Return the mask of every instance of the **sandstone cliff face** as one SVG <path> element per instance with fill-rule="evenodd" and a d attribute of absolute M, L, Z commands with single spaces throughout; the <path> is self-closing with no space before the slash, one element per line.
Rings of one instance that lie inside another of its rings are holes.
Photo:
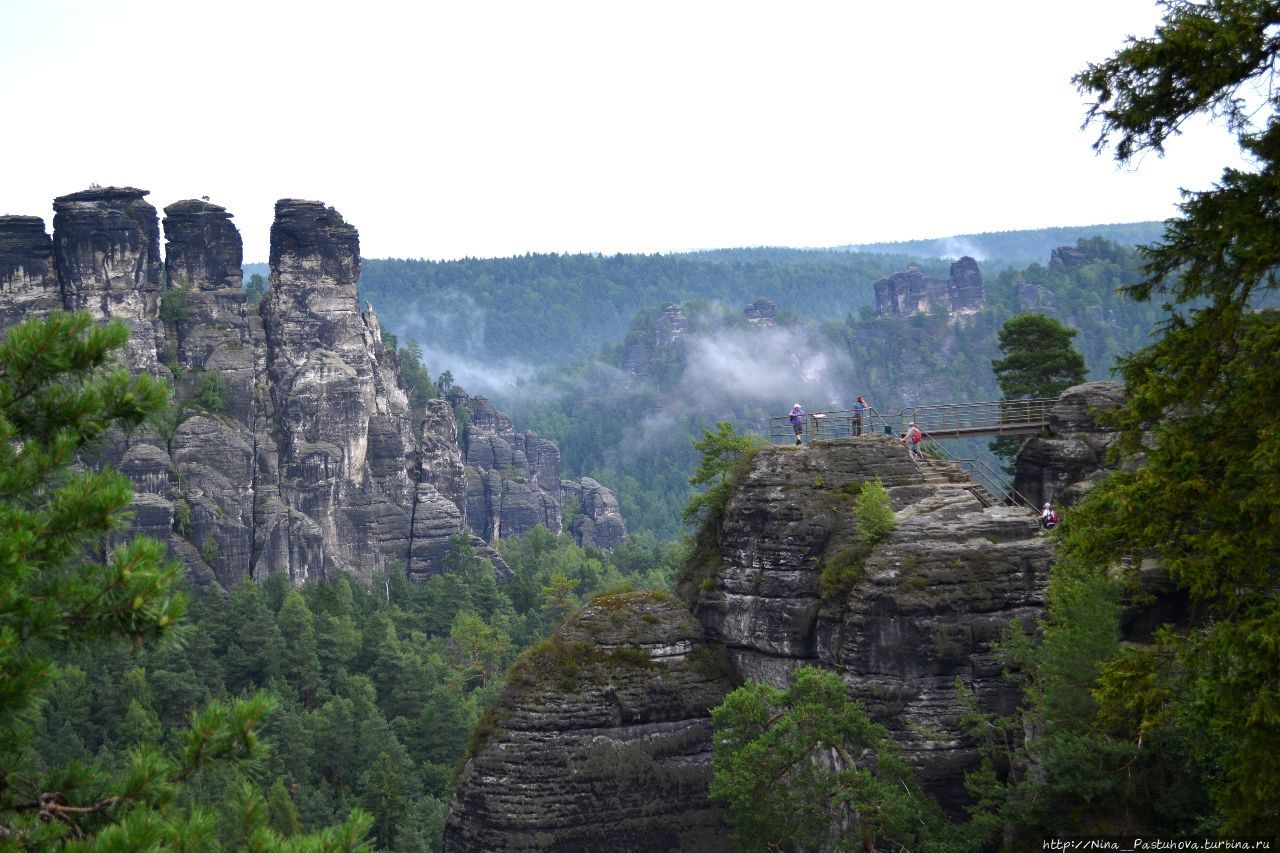
<path fill-rule="evenodd" d="M 977 766 L 978 752 L 959 730 L 964 707 L 954 685 L 958 679 L 984 710 L 1008 712 L 1021 697 L 1005 679 L 992 645 L 1014 620 L 1031 624 L 1041 613 L 1052 551 L 1049 537 L 1038 531 L 1035 514 L 1025 509 L 984 508 L 963 483 L 927 483 L 898 440 L 869 434 L 861 438 L 763 449 L 754 456 L 727 507 L 714 553 L 702 553 L 702 572 L 685 579 L 697 625 L 675 620 L 676 612 L 640 617 L 610 603 L 591 604 L 556 637 L 556 646 L 534 654 L 517 667 L 491 721 L 498 731 L 464 768 L 451 806 L 445 849 L 666 850 L 695 848 L 668 833 L 677 823 L 666 813 L 672 798 L 689 797 L 689 810 L 670 813 L 708 828 L 703 845 L 726 844 L 727 834 L 712 834 L 704 794 L 649 763 L 661 748 L 651 739 L 638 761 L 615 758 L 618 741 L 653 737 L 649 729 L 628 727 L 633 697 L 661 695 L 671 685 L 667 669 L 606 666 L 620 632 L 647 632 L 641 648 L 674 647 L 704 638 L 726 656 L 734 681 L 749 677 L 783 687 L 799 665 L 818 665 L 839 673 L 850 691 L 895 737 L 927 786 L 953 814 L 967 801 L 962 773 Z M 897 528 L 872 548 L 859 543 L 856 495 L 862 484 L 879 479 L 890 491 Z M 705 773 L 710 734 L 700 715 L 685 709 L 681 738 L 686 767 Z M 629 800 L 638 789 L 654 804 L 645 820 Z M 697 695 L 696 706 L 716 703 L 721 688 Z M 580 663 L 567 678 L 570 640 Z"/>
<path fill-rule="evenodd" d="M 1047 501 L 1066 506 L 1074 504 L 1105 472 L 1106 453 L 1115 439 L 1115 433 L 1098 424 L 1095 412 L 1118 409 L 1124 403 L 1124 388 L 1120 382 L 1098 381 L 1075 386 L 1064 391 L 1050 413 L 1048 435 L 1029 438 L 1019 451 L 1015 465 L 1014 488 L 1037 506 Z"/>
<path fill-rule="evenodd" d="M 416 578 L 439 572 L 453 538 L 471 527 L 498 536 L 517 535 L 539 523 L 560 532 L 559 450 L 533 433 L 516 435 L 508 419 L 479 397 L 473 402 L 474 445 L 462 448 L 448 401 L 430 401 L 416 434 L 397 354 L 385 346 L 373 306 L 361 312 L 358 304 L 359 234 L 336 211 L 316 201 L 280 200 L 272 230 L 270 291 L 259 312 L 247 304 L 242 285 L 242 243 L 228 211 L 207 201 L 185 200 L 165 208 L 165 288 L 161 288 L 160 222 L 143 189 L 97 188 L 56 199 L 52 240 L 37 217 L 0 217 L 0 323 L 8 324 L 58 308 L 89 310 L 97 319 L 121 318 L 133 332 L 124 360 L 133 368 L 174 377 L 176 414 L 167 425 L 112 437 L 102 460 L 123 470 L 135 483 L 133 530 L 167 540 L 197 588 L 285 572 L 295 583 L 345 570 L 365 578 L 396 565 Z M 626 537 L 620 518 L 613 524 L 604 494 L 596 498 L 604 539 Z M 472 536 L 472 543 L 504 579 L 511 572 L 488 542 Z"/>
<path fill-rule="evenodd" d="M 663 593 L 642 592 L 600 597 L 516 664 L 497 703 L 483 723 L 485 741 L 468 760 L 459 777 L 445 832 L 445 851 L 625 851 L 729 850 L 724 810 L 706 797 L 710 778 L 710 710 L 733 688 L 724 661 L 705 643 L 701 628 L 685 608 Z"/>
<path fill-rule="evenodd" d="M 158 314 L 161 285 L 161 263 L 158 226 L 155 208 L 144 200 L 147 192 L 133 188 L 93 188 L 54 200 L 53 240 L 56 264 L 65 307 L 71 310 L 86 310 L 97 319 L 120 318 L 132 331 L 125 353 L 128 364 L 138 370 L 154 370 L 157 365 L 157 339 L 162 335 Z"/>
<path fill-rule="evenodd" d="M 912 267 L 875 282 L 876 312 L 878 316 L 906 317 L 912 314 L 946 312 L 964 314 L 978 310 L 986 303 L 981 273 L 976 261 L 968 256 L 952 263 L 948 280 L 926 278 L 918 268 Z"/>
<path fill-rule="evenodd" d="M 1041 612 L 1052 550 L 1048 538 L 1038 532 L 1034 515 L 1025 509 L 983 506 L 962 484 L 926 484 L 899 442 L 882 435 L 759 452 L 727 508 L 714 569 L 705 579 L 694 609 L 710 640 L 723 643 L 741 676 L 785 687 L 792 669 L 810 663 L 840 672 L 852 698 L 864 703 L 873 717 L 890 729 L 930 790 L 952 811 L 963 802 L 962 771 L 977 766 L 977 753 L 958 731 L 962 708 L 954 686 L 958 678 L 985 709 L 1007 711 L 1018 701 L 1017 691 L 1004 680 L 991 644 L 1014 619 L 1030 624 Z M 878 479 L 888 488 L 897 519 L 896 530 L 869 550 L 859 543 L 855 495 L 861 484 Z M 821 579 L 826 568 L 829 581 L 825 594 Z"/>
<path fill-rule="evenodd" d="M 27 317 L 42 315 L 50 310 L 62 308 L 62 296 L 54 262 L 52 241 L 46 233 L 42 219 L 28 216 L 0 216 L 0 327 L 11 325 Z"/>
<path fill-rule="evenodd" d="M 576 501 L 579 513 L 572 523 L 572 533 L 579 546 L 612 549 L 628 540 L 627 528 L 615 496 L 610 490 L 587 476 L 575 481 L 561 481 L 563 495 Z"/>

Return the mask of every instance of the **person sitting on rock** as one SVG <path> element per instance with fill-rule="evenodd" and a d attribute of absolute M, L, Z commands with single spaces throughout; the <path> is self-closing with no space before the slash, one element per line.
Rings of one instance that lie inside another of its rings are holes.
<path fill-rule="evenodd" d="M 804 414 L 801 404 L 797 402 L 792 408 L 788 418 L 792 426 L 795 437 L 795 444 L 798 445 L 802 444 L 801 437 L 803 430 L 803 422 Z"/>
<path fill-rule="evenodd" d="M 1042 529 L 1052 529 L 1058 522 L 1058 515 L 1052 507 L 1050 502 L 1045 502 L 1040 518 L 1040 522 Z"/>

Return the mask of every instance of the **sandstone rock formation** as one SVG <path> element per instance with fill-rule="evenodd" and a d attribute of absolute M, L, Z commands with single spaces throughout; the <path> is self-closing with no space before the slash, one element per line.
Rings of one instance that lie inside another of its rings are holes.
<path fill-rule="evenodd" d="M 133 530 L 167 540 L 197 588 L 284 573 L 297 582 L 346 570 L 366 579 L 395 566 L 418 578 L 440 571 L 454 538 L 470 529 L 487 532 L 487 539 L 520 534 L 540 523 L 559 533 L 561 493 L 558 449 L 532 433 L 516 435 L 509 420 L 482 398 L 467 402 L 473 427 L 463 448 L 448 401 L 429 400 L 416 433 L 397 354 L 385 344 L 373 306 L 360 311 L 357 288 L 360 266 L 358 233 L 335 210 L 315 201 L 280 200 L 272 230 L 270 290 L 259 311 L 248 304 L 242 285 L 242 244 L 229 212 L 207 201 L 183 200 L 165 208 L 165 287 L 161 288 L 160 223 L 143 190 L 111 187 L 88 190 L 56 199 L 52 240 L 37 217 L 0 216 L 0 322 L 5 325 L 58 308 L 87 310 L 97 319 L 121 318 L 133 332 L 124 358 L 131 367 L 174 378 L 175 415 L 157 428 L 111 437 L 102 458 L 134 479 Z M 614 543 L 626 534 L 611 494 L 598 486 L 600 536 Z M 511 571 L 488 542 L 472 535 L 472 543 L 504 579 Z"/>
<path fill-rule="evenodd" d="M 771 299 L 762 296 L 757 298 L 742 310 L 745 318 L 751 325 L 773 326 L 777 315 L 777 306 Z"/>
<path fill-rule="evenodd" d="M 985 294 L 981 273 L 975 260 L 966 256 L 952 263 L 948 280 L 926 278 L 918 268 L 910 267 L 874 283 L 877 316 L 907 317 L 913 314 L 945 312 L 961 314 L 972 313 L 985 305 Z"/>
<path fill-rule="evenodd" d="M 120 318 L 132 331 L 126 350 L 127 364 L 139 370 L 154 370 L 158 364 L 157 344 L 162 334 L 158 316 L 161 285 L 161 259 L 159 249 L 159 231 L 155 208 L 145 201 L 146 191 L 130 188 L 95 188 L 57 198 L 54 202 L 53 239 L 56 264 L 65 307 L 70 310 L 86 310 L 96 319 Z"/>
<path fill-rule="evenodd" d="M 63 307 L 61 290 L 55 267 L 52 242 L 46 233 L 42 219 L 28 216 L 0 216 L 0 329 L 28 317 L 40 315 Z"/>
<path fill-rule="evenodd" d="M 784 687 L 793 668 L 812 663 L 839 671 L 853 697 L 894 734 L 925 783 L 953 812 L 965 800 L 960 771 L 977 766 L 977 752 L 958 730 L 962 707 L 954 685 L 958 678 L 984 709 L 1008 711 L 1020 697 L 1005 679 L 991 645 L 1014 619 L 1030 623 L 1041 613 L 1052 551 L 1048 538 L 1038 534 L 1035 516 L 1024 508 L 984 507 L 964 485 L 926 483 L 900 443 L 884 435 L 795 448 L 766 448 L 758 454 L 727 507 L 712 571 L 703 577 L 694 609 L 710 640 L 724 643 L 739 675 Z M 888 488 L 897 519 L 896 530 L 870 549 L 859 542 L 855 495 L 861 484 L 879 479 Z"/>
<path fill-rule="evenodd" d="M 683 341 L 687 324 L 687 319 L 679 305 L 669 304 L 664 307 L 662 313 L 655 319 L 651 336 L 633 339 L 631 334 L 624 343 L 622 362 L 624 371 L 634 376 L 644 376 L 648 373 L 653 362 L 659 358 L 674 351 Z"/>
<path fill-rule="evenodd" d="M 1050 413 L 1048 435 L 1029 438 L 1019 450 L 1015 465 L 1014 488 L 1037 506 L 1047 501 L 1064 506 L 1071 506 L 1105 473 L 1106 453 L 1115 439 L 1115 433 L 1099 424 L 1094 413 L 1119 408 L 1124 402 L 1124 385 L 1111 381 L 1098 381 L 1075 386 L 1064 391 Z"/>
<path fill-rule="evenodd" d="M 578 481 L 561 481 L 562 491 L 566 498 L 571 497 L 577 502 L 578 514 L 572 523 L 571 532 L 580 546 L 613 549 L 627 540 L 627 529 L 616 498 L 610 490 L 587 476 Z"/>
<path fill-rule="evenodd" d="M 445 831 L 445 851 L 625 851 L 730 850 L 724 810 L 707 796 L 710 773 L 710 710 L 732 689 L 728 667 L 716 651 L 706 645 L 701 628 L 686 609 L 664 593 L 640 592 L 598 597 L 551 638 L 525 654 L 511 672 L 501 697 L 482 723 L 480 742 L 459 776 Z"/>
<path fill-rule="evenodd" d="M 1021 696 L 1004 678 L 993 644 L 1014 620 L 1030 624 L 1041 614 L 1052 552 L 1050 538 L 1038 531 L 1035 514 L 1025 509 L 983 506 L 964 483 L 928 483 L 897 440 L 881 435 L 762 450 L 752 458 L 726 508 L 718 538 L 682 578 L 681 588 L 710 646 L 723 650 L 735 680 L 746 677 L 785 687 L 794 668 L 819 665 L 841 674 L 850 694 L 893 734 L 927 786 L 954 815 L 967 800 L 962 774 L 978 765 L 977 749 L 962 733 L 963 702 L 955 687 L 958 680 L 983 710 L 1009 712 Z M 620 729 L 627 743 L 648 733 L 627 728 L 633 696 L 652 696 L 670 685 L 667 669 L 627 669 L 609 661 L 622 633 L 647 632 L 643 647 L 675 646 L 698 635 L 684 623 L 672 634 L 668 613 L 644 618 L 609 603 L 588 606 L 555 642 L 518 666 L 490 724 L 495 732 L 460 775 L 445 834 L 448 850 L 564 849 L 693 850 L 669 834 L 668 798 L 687 795 L 693 804 L 680 820 L 704 820 L 706 803 L 650 762 L 662 747 L 651 740 L 636 760 L 615 758 Z M 863 484 L 879 480 L 889 489 L 897 528 L 873 547 L 860 543 L 856 495 Z M 688 767 L 704 769 L 709 742 L 705 725 L 685 726 L 681 748 Z M 640 789 L 654 802 L 653 817 L 641 821 L 629 798 Z M 697 704 L 716 699 L 699 693 Z"/>

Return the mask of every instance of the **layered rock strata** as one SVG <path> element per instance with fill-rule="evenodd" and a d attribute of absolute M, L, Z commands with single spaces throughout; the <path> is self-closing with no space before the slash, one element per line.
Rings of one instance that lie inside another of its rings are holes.
<path fill-rule="evenodd" d="M 893 735 L 929 790 L 955 815 L 967 801 L 962 775 L 979 765 L 978 750 L 961 729 L 969 694 L 983 711 L 1009 713 L 1021 696 L 1006 679 L 993 645 L 1014 621 L 1030 627 L 1042 612 L 1052 545 L 1028 509 L 982 506 L 965 482 L 927 483 L 898 440 L 869 434 L 860 438 L 763 449 L 753 456 L 727 505 L 712 553 L 704 552 L 680 583 L 706 642 L 724 654 L 733 680 L 754 679 L 785 688 L 795 668 L 813 664 L 839 673 L 849 691 Z M 698 634 L 691 625 L 672 632 L 670 615 L 644 617 L 604 602 L 585 608 L 551 649 L 532 655 L 512 673 L 512 683 L 489 723 L 496 733 L 462 771 L 451 807 L 445 844 L 448 850 L 584 849 L 695 849 L 688 841 L 663 834 L 669 798 L 690 797 L 690 809 L 671 814 L 687 821 L 706 815 L 703 790 L 682 787 L 650 763 L 652 745 L 635 760 L 614 758 L 619 728 L 626 729 L 633 697 L 654 695 L 670 683 L 667 669 L 605 666 L 621 632 L 648 632 L 645 647 L 673 647 Z M 873 546 L 860 541 L 857 497 L 863 485 L 878 480 L 888 487 L 896 528 Z M 706 725 L 685 728 L 685 753 L 704 757 L 711 747 Z M 652 820 L 641 821 L 627 798 L 638 789 L 656 804 Z M 704 844 L 724 844 L 727 836 L 710 834 Z"/>
<path fill-rule="evenodd" d="M 476 527 L 498 536 L 517 535 L 539 523 L 560 532 L 559 454 L 555 446 L 531 433 L 516 435 L 509 420 L 481 398 L 473 402 L 474 446 L 463 449 L 449 402 L 429 400 L 416 434 L 397 354 L 386 345 L 373 307 L 359 311 L 359 235 L 336 211 L 318 202 L 287 199 L 278 202 L 271 244 L 271 289 L 260 310 L 248 305 L 242 285 L 242 243 L 229 212 L 207 201 L 183 200 L 165 208 L 164 289 L 161 285 L 158 218 L 143 189 L 96 188 L 56 199 L 52 240 L 37 217 L 0 217 L 0 320 L 6 325 L 59 308 L 88 310 L 97 319 L 121 318 L 133 331 L 124 359 L 132 368 L 172 377 L 176 394 L 174 417 L 156 427 L 110 437 L 102 460 L 123 470 L 135 483 L 133 530 L 167 540 L 196 586 L 232 586 L 243 578 L 283 572 L 296 582 L 349 570 L 362 578 L 396 567 L 418 578 L 439 572 L 455 537 L 468 534 L 468 508 L 476 508 Z M 488 542 L 471 535 L 471 543 L 503 579 L 511 572 Z M 607 510 L 612 494 L 597 497 L 605 539 L 618 537 Z M 469 452 L 480 468 L 466 465 Z"/>
<path fill-rule="evenodd" d="M 62 294 L 55 266 L 52 241 L 46 233 L 43 220 L 37 217 L 23 216 L 0 216 L 0 329 L 29 317 L 40 315 L 63 307 Z"/>
<path fill-rule="evenodd" d="M 1118 409 L 1124 402 L 1124 386 L 1115 381 L 1098 381 L 1075 386 L 1063 392 L 1049 414 L 1048 434 L 1027 439 L 1019 451 L 1015 465 L 1014 488 L 1037 507 L 1046 501 L 1065 506 L 1073 505 L 1098 479 L 1104 476 L 1107 452 L 1116 439 L 1116 434 L 1098 422 L 1097 413 Z"/>
<path fill-rule="evenodd" d="M 927 786 L 952 811 L 966 800 L 961 773 L 978 765 L 977 749 L 962 736 L 959 722 L 964 710 L 955 682 L 959 681 L 984 710 L 1006 712 L 1019 701 L 1019 692 L 1002 677 L 1002 664 L 991 646 L 1013 620 L 1031 624 L 1041 613 L 1052 551 L 1049 540 L 1038 532 L 1034 514 L 1023 508 L 984 507 L 964 484 L 927 484 L 899 442 L 883 435 L 791 448 L 767 448 L 757 454 L 726 509 L 713 570 L 705 577 L 694 609 L 710 640 L 723 643 L 740 676 L 785 687 L 793 669 L 809 663 L 840 672 L 852 698 L 861 701 L 875 719 L 887 726 Z M 856 497 L 863 484 L 878 480 L 887 487 L 896 515 L 896 529 L 870 548 L 860 541 Z"/>
<path fill-rule="evenodd" d="M 507 686 L 482 723 L 482 743 L 468 759 L 458 779 L 445 830 L 445 851 L 625 851 L 730 850 L 725 811 L 706 795 L 710 779 L 710 710 L 733 688 L 728 667 L 715 650 L 705 644 L 701 628 L 685 608 L 662 592 L 639 592 L 598 597 L 544 643 L 526 653 L 509 674 Z"/>
<path fill-rule="evenodd" d="M 571 523 L 571 532 L 578 544 L 585 547 L 612 549 L 626 541 L 628 537 L 627 529 L 616 498 L 610 490 L 587 476 L 575 481 L 561 481 L 562 492 L 566 499 L 572 498 L 577 505 L 578 513 Z"/>
<path fill-rule="evenodd" d="M 944 312 L 966 314 L 980 309 L 985 303 L 985 294 L 981 272 L 975 260 L 966 256 L 951 264 L 948 280 L 928 278 L 918 268 L 912 267 L 874 282 L 877 316 L 907 317 L 914 314 Z"/>
<path fill-rule="evenodd" d="M 66 309 L 87 311 L 97 320 L 120 319 L 130 328 L 131 335 L 125 351 L 126 362 L 135 369 L 154 371 L 158 363 L 158 351 L 163 351 L 163 330 L 158 319 L 162 274 L 156 209 L 144 199 L 148 192 L 133 188 L 94 188 L 54 199 L 53 239 L 56 267 Z"/>

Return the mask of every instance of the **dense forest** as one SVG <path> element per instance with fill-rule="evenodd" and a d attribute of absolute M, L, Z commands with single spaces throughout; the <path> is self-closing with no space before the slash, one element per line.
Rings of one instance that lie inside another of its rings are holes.
<path fill-rule="evenodd" d="M 349 577 L 292 588 L 282 574 L 192 601 L 180 642 L 169 642 L 137 652 L 123 641 L 69 651 L 59 658 L 57 681 L 29 722 L 32 738 L 15 771 L 35 777 L 72 762 L 104 778 L 128 771 L 131 750 L 176 747 L 195 713 L 212 701 L 255 695 L 265 696 L 275 709 L 261 729 L 270 755 L 250 777 L 262 800 L 265 824 L 285 839 L 346 820 L 355 807 L 373 815 L 372 836 L 380 850 L 437 850 L 452 779 L 486 703 L 498 694 L 511 661 L 588 598 L 607 589 L 666 587 L 678 561 L 677 549 L 628 543 L 611 553 L 583 551 L 568 537 L 537 528 L 520 540 L 503 540 L 501 549 L 517 577 L 500 588 L 488 562 L 477 558 L 462 537 L 448 559 L 448 573 L 417 584 L 395 570 L 366 586 Z M 247 850 L 251 828 L 241 813 L 243 775 L 207 772 L 197 777 L 188 794 L 191 804 L 219 814 L 217 837 L 227 850 Z"/>
<path fill-rule="evenodd" d="M 993 268 L 1026 265 L 1047 257 L 1052 250 L 1060 246 L 1075 244 L 1078 240 L 1099 237 L 1127 246 L 1143 245 L 1154 242 L 1163 232 L 1163 222 L 1139 222 L 1104 225 L 1055 227 L 1039 229 L 957 235 L 939 238 L 850 245 L 841 249 L 853 251 L 895 254 L 924 257 L 958 257 L 966 254 L 986 262 Z"/>

